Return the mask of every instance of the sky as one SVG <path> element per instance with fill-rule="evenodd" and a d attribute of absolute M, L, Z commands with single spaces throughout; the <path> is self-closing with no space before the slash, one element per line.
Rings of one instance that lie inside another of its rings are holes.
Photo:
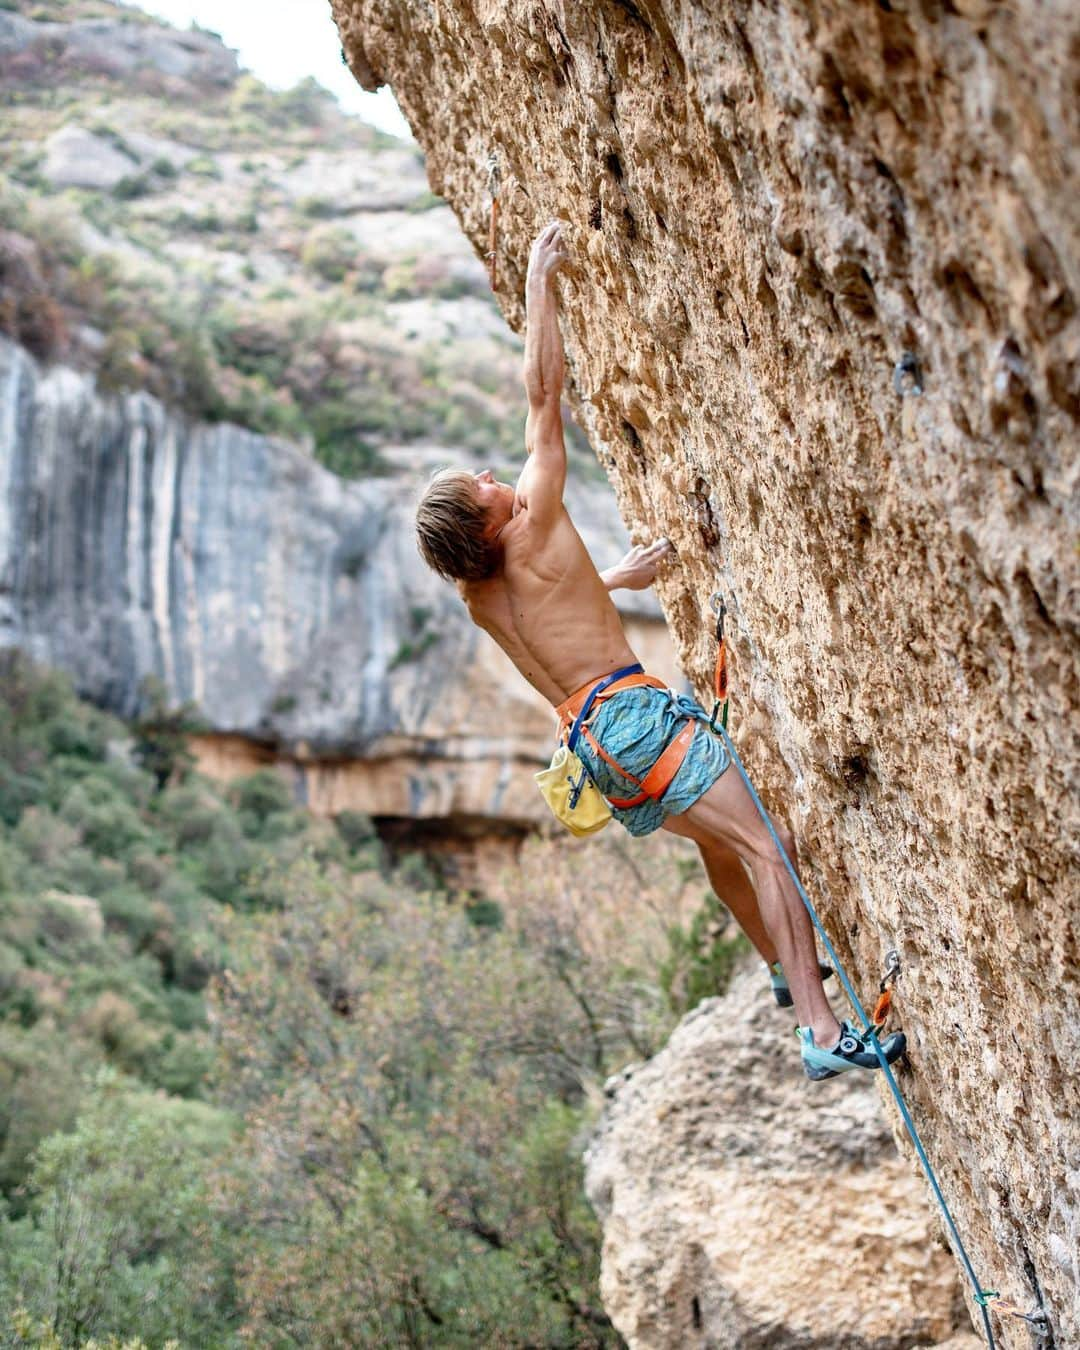
<path fill-rule="evenodd" d="M 181 28 L 188 28 L 192 22 L 219 34 L 227 45 L 237 51 L 240 64 L 272 88 L 287 89 L 310 75 L 336 96 L 343 108 L 388 132 L 411 139 L 411 134 L 388 86 L 371 95 L 362 90 L 342 60 L 340 41 L 330 13 L 329 0 L 137 0 L 134 6 Z"/>

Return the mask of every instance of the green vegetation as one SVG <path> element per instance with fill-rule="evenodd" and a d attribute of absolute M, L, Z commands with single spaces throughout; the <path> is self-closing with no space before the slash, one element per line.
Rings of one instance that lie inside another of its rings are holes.
<path fill-rule="evenodd" d="M 190 98 L 162 95 L 159 77 L 147 67 L 132 81 L 68 55 L 57 38 L 64 99 L 58 103 L 56 71 L 34 51 L 21 54 L 5 101 L 12 121 L 0 159 L 0 330 L 22 342 L 40 359 L 69 359 L 94 368 L 105 393 L 142 389 L 203 420 L 230 421 L 260 432 L 306 441 L 323 464 L 350 478 L 384 472 L 379 445 L 415 441 L 457 444 L 488 457 L 521 450 L 521 394 L 515 344 L 487 340 L 470 376 L 463 379 L 450 346 L 437 354 L 402 337 L 387 307 L 399 301 L 477 297 L 492 305 L 483 277 L 451 265 L 441 250 L 397 253 L 390 239 L 374 254 L 347 225 L 358 209 L 329 187 L 315 195 L 290 195 L 288 175 L 311 165 L 313 156 L 394 153 L 394 171 L 400 166 L 401 143 L 343 115 L 330 96 L 311 79 L 286 92 L 270 90 L 245 73 L 229 84 L 197 82 Z M 131 170 L 108 191 L 53 187 L 43 175 L 46 138 L 69 122 L 83 126 L 131 161 Z M 118 13 L 94 0 L 41 7 L 27 1 L 15 9 L 56 22 Z M 196 154 L 136 153 L 134 130 L 185 145 Z M 441 205 L 419 179 L 404 209 L 416 216 Z M 136 11 L 123 11 L 126 22 L 150 22 Z"/>
<path fill-rule="evenodd" d="M 533 841 L 503 876 L 467 898 L 447 894 L 418 855 L 391 869 L 368 818 L 344 812 L 332 826 L 295 811 L 283 779 L 266 769 L 223 790 L 197 775 L 183 741 L 191 709 L 171 709 L 157 686 L 135 732 L 76 699 L 66 681 L 6 652 L 0 660 L 0 1347 L 265 1345 L 598 1346 L 618 1344 L 597 1297 L 599 1230 L 582 1196 L 580 1152 L 605 1075 L 658 1049 L 679 1011 L 724 982 L 733 956 L 722 913 L 696 866 L 659 849 L 637 853 L 617 837 L 590 845 L 588 866 L 558 842 Z"/>

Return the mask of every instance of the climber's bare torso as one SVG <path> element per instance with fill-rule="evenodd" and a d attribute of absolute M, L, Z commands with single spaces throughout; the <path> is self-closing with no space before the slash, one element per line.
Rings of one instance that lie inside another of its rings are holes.
<path fill-rule="evenodd" d="M 460 588 L 474 622 L 493 637 L 524 677 L 555 706 L 593 678 L 636 661 L 606 587 L 564 507 L 549 522 L 539 525 L 530 517 L 527 480 L 529 463 L 516 491 L 503 484 L 494 485 L 513 495 L 511 516 L 498 535 L 503 548 L 503 564 L 497 576 L 483 582 L 461 583 Z"/>

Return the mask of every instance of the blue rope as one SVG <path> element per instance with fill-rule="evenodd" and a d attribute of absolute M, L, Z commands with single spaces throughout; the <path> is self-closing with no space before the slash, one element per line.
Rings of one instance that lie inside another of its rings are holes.
<path fill-rule="evenodd" d="M 921 1165 L 944 1216 L 955 1250 L 975 1291 L 975 1300 L 981 1309 L 984 1329 L 990 1350 L 994 1350 L 995 1344 L 987 1303 L 996 1294 L 983 1289 L 977 1277 L 910 1113 L 884 1055 L 872 1023 L 845 972 L 837 954 L 808 896 L 746 771 L 725 727 L 721 725 L 715 728 L 721 737 L 769 832 L 773 841 L 823 943 L 844 989 L 864 1026 L 864 1033 L 874 1050 L 916 1151 Z"/>

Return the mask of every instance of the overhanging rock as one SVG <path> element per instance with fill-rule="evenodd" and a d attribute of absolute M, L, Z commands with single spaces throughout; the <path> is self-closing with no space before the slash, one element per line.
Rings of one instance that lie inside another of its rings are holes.
<path fill-rule="evenodd" d="M 707 598 L 719 586 L 730 600 L 737 734 L 770 802 L 795 820 L 814 893 L 844 956 L 868 986 L 885 947 L 898 946 L 905 962 L 898 1003 L 913 1052 L 904 1085 L 982 1279 L 1026 1307 L 1044 1308 L 1059 1346 L 1080 1340 L 1077 1031 L 1077 454 L 1080 353 L 1076 192 L 1080 12 L 1068 4 L 776 4 L 623 0 L 583 5 L 536 0 L 332 0 L 348 58 L 363 84 L 389 82 L 427 153 L 432 186 L 449 199 L 478 252 L 487 251 L 493 194 L 498 196 L 496 288 L 510 323 L 520 328 L 528 241 L 548 218 L 564 218 L 575 263 L 562 286 L 571 393 L 631 522 L 676 542 L 680 564 L 661 592 L 684 661 L 704 685 L 710 645 Z M 1028 1345 L 1027 1328 L 1002 1325 L 1001 1344 Z"/>

